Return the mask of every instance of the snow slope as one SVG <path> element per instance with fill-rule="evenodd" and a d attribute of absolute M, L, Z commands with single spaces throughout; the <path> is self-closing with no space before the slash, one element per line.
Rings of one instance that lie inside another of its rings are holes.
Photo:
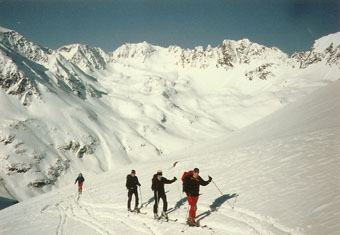
<path fill-rule="evenodd" d="M 72 185 L 32 198 L 0 211 L 0 234 L 22 234 L 209 234 L 307 234 L 316 235 L 323 234 L 336 235 L 340 229 L 340 183 L 339 179 L 340 155 L 340 81 L 338 80 L 259 121 L 224 138 L 211 141 L 202 146 L 198 146 L 151 161 L 140 163 L 132 163 L 96 176 L 85 174 L 84 194 L 79 199 L 76 194 L 76 187 Z M 185 219 L 187 203 L 181 203 L 185 199 L 180 190 L 180 181 L 166 186 L 171 218 L 178 218 L 179 222 L 157 222 L 152 219 L 152 193 L 150 189 L 151 178 L 157 169 L 163 169 L 165 177 L 171 178 L 175 175 L 179 179 L 183 171 L 199 166 L 203 179 L 211 175 L 223 194 L 223 197 L 213 184 L 201 188 L 201 195 L 199 200 L 197 218 L 207 228 L 190 228 L 181 224 Z M 128 215 L 126 211 L 126 201 L 125 178 L 131 169 L 135 169 L 142 185 L 142 199 L 146 215 Z M 238 199 L 229 197 L 235 193 L 239 193 Z"/>

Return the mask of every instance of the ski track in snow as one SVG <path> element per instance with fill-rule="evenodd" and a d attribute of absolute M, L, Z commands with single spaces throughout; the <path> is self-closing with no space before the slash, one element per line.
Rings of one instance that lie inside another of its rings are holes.
<path fill-rule="evenodd" d="M 86 231 L 92 231 L 88 234 L 98 234 L 102 235 L 121 234 L 123 230 L 128 234 L 132 233 L 137 234 L 150 234 L 154 235 L 169 234 L 218 234 L 222 235 L 231 234 L 251 234 L 249 235 L 270 234 L 281 235 L 290 234 L 289 232 L 279 228 L 271 221 L 244 210 L 237 208 L 232 209 L 229 204 L 230 208 L 220 208 L 213 211 L 209 210 L 202 212 L 202 208 L 198 213 L 198 216 L 206 214 L 211 217 L 215 217 L 216 221 L 210 220 L 208 223 L 201 221 L 201 227 L 189 227 L 184 223 L 184 219 L 177 216 L 170 217 L 174 219 L 178 218 L 178 221 L 155 221 L 151 214 L 138 214 L 127 213 L 123 204 L 97 204 L 80 197 L 76 196 L 72 202 L 68 204 L 63 200 L 54 205 L 59 215 L 59 221 L 56 230 L 56 235 L 64 235 L 70 232 L 67 228 L 68 221 L 73 220 L 87 227 Z M 46 212 L 50 207 L 48 204 L 41 209 L 41 213 Z M 182 208 L 180 214 L 185 215 L 187 208 Z M 202 218 L 198 220 L 203 220 L 205 216 Z"/>

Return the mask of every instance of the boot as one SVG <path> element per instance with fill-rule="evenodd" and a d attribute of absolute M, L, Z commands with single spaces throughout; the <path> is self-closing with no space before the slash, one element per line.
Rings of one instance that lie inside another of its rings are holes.
<path fill-rule="evenodd" d="M 187 220 L 187 224 L 190 226 L 198 226 L 198 224 L 195 220 L 194 218 L 189 217 Z"/>
<path fill-rule="evenodd" d="M 157 213 L 154 213 L 154 219 L 159 219 L 159 217 Z"/>
<path fill-rule="evenodd" d="M 161 214 L 161 216 L 165 218 L 166 219 L 168 219 L 168 216 L 164 210 Z"/>

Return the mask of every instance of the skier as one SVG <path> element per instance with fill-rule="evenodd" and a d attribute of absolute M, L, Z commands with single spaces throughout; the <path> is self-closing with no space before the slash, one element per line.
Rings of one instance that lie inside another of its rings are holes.
<path fill-rule="evenodd" d="M 162 170 L 158 170 L 156 174 L 153 176 L 152 180 L 152 184 L 151 188 L 154 192 L 155 203 L 153 208 L 154 216 L 155 219 L 160 219 L 161 217 L 165 217 L 163 218 L 168 219 L 168 217 L 166 213 L 167 209 L 167 200 L 164 188 L 164 184 L 170 184 L 176 181 L 178 179 L 175 177 L 171 180 L 169 180 L 164 177 L 162 177 Z M 163 210 L 160 217 L 158 215 L 158 206 L 160 197 L 163 201 Z"/>
<path fill-rule="evenodd" d="M 199 175 L 199 170 L 200 169 L 196 168 L 194 170 L 189 172 L 186 176 L 184 175 L 183 185 L 183 189 L 184 191 L 187 195 L 188 202 L 190 206 L 190 211 L 189 216 L 187 221 L 190 226 L 198 226 L 198 224 L 195 220 L 196 213 L 197 207 L 197 202 L 199 198 L 199 189 L 200 185 L 205 186 L 209 184 L 212 180 L 212 177 L 208 176 L 209 180 L 208 181 L 204 181 Z"/>
<path fill-rule="evenodd" d="M 137 212 L 139 211 L 138 207 L 139 201 L 137 186 L 141 186 L 141 185 L 138 180 L 138 178 L 136 175 L 136 171 L 132 169 L 131 174 L 128 174 L 126 180 L 126 187 L 128 191 L 128 201 L 127 205 L 128 211 L 132 212 L 131 207 L 131 202 L 133 193 L 135 196 L 135 206 L 134 211 Z"/>
<path fill-rule="evenodd" d="M 82 189 L 83 183 L 85 180 L 82 174 L 83 173 L 79 173 L 79 174 L 75 181 L 75 185 L 78 181 L 78 193 L 81 194 L 82 194 Z"/>

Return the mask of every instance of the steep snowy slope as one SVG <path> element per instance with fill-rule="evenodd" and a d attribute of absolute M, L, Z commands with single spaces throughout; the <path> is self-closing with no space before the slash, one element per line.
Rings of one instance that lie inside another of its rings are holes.
<path fill-rule="evenodd" d="M 93 177 L 89 171 L 84 173 L 86 179 L 83 196 L 78 199 L 75 186 L 70 185 L 56 191 L 32 198 L 4 210 L 0 211 L 0 234 L 29 234 L 188 234 L 310 234 L 315 235 L 324 234 L 335 235 L 339 232 L 340 188 L 339 182 L 340 152 L 340 81 L 336 81 L 293 104 L 289 105 L 266 118 L 220 141 L 209 142 L 203 147 L 194 147 L 160 160 L 143 163 L 134 163 Z M 179 179 L 182 172 L 199 166 L 203 178 L 210 174 L 224 195 L 222 196 L 212 183 L 205 187 L 201 187 L 201 195 L 199 200 L 197 218 L 207 228 L 190 228 L 183 225 L 186 214 L 186 204 L 184 195 L 180 192 L 181 182 L 166 186 L 169 203 L 169 216 L 179 221 L 166 223 L 154 221 L 152 215 L 153 194 L 150 189 L 151 176 L 158 169 L 163 169 L 165 177 L 171 178 L 176 175 Z M 127 215 L 126 207 L 125 175 L 135 168 L 142 185 L 142 199 L 145 215 Z M 231 197 L 235 193 L 239 193 L 239 198 Z"/>
<path fill-rule="evenodd" d="M 321 44 L 316 43 L 311 52 L 297 53 L 292 59 L 276 48 L 267 48 L 245 39 L 238 41 L 225 40 L 216 48 L 209 47 L 205 49 L 198 47 L 192 50 L 184 49 L 174 46 L 166 48 L 151 45 L 146 42 L 135 44 L 127 44 L 108 54 L 100 49 L 77 44 L 64 46 L 55 51 L 33 43 L 14 31 L 0 28 L 0 196 L 15 198 L 21 200 L 65 185 L 77 172 L 90 169 L 92 175 L 121 167 L 132 162 L 143 162 L 161 158 L 166 154 L 198 144 L 202 144 L 208 140 L 230 134 L 258 120 L 322 86 L 339 78 L 339 34 L 331 35 L 321 39 Z"/>

